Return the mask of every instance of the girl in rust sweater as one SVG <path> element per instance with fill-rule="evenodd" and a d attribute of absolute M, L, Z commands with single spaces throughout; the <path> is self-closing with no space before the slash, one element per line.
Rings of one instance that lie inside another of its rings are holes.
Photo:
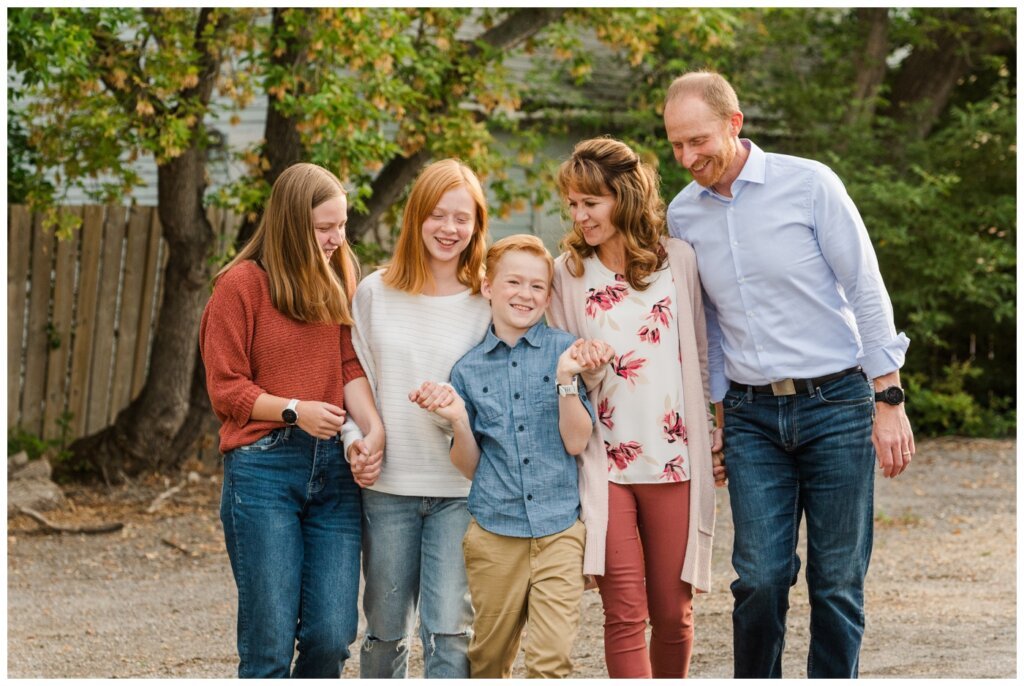
<path fill-rule="evenodd" d="M 225 469 L 221 508 L 226 543 L 238 592 L 239 677 L 279 677 L 338 678 L 356 634 L 361 536 L 360 485 L 371 485 L 379 474 L 384 432 L 371 392 L 352 345 L 350 303 L 356 280 L 354 263 L 345 235 L 347 208 L 344 187 L 331 172 L 312 164 L 296 164 L 285 170 L 275 182 L 261 224 L 244 250 L 215 276 L 213 293 L 201 320 L 200 343 L 212 406 L 221 422 L 220 443 Z M 347 412 L 366 437 L 351 448 L 346 462 L 339 434 Z M 298 657 L 291 666 L 297 642 Z"/>

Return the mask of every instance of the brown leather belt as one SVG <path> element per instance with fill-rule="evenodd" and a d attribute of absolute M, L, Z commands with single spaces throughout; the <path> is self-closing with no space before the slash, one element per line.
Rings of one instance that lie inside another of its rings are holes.
<path fill-rule="evenodd" d="M 740 392 L 763 393 L 778 396 L 795 395 L 800 390 L 806 390 L 809 395 L 813 395 L 816 388 L 825 383 L 857 373 L 862 373 L 860 366 L 856 366 L 831 374 L 809 379 L 786 379 L 763 385 L 751 385 L 730 381 L 730 388 Z"/>

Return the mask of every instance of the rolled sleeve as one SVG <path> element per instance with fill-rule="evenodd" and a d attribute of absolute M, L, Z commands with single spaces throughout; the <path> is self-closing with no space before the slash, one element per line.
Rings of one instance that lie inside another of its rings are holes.
<path fill-rule="evenodd" d="M 868 378 L 873 379 L 884 375 L 902 368 L 910 342 L 909 338 L 901 331 L 887 344 L 870 352 L 859 356 L 858 361 Z"/>

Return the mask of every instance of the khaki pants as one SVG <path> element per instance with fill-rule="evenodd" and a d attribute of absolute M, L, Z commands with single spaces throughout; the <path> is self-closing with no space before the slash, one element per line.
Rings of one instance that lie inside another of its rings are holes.
<path fill-rule="evenodd" d="M 572 669 L 570 654 L 578 629 L 584 581 L 582 570 L 585 536 L 585 527 L 579 520 L 565 531 L 537 539 L 507 537 L 487 532 L 473 520 L 470 524 L 463 541 L 466 570 L 475 616 L 469 652 L 471 676 L 475 678 L 508 678 L 519 647 L 524 624 L 529 621 L 525 652 L 527 677 L 560 678 L 568 677 Z"/>

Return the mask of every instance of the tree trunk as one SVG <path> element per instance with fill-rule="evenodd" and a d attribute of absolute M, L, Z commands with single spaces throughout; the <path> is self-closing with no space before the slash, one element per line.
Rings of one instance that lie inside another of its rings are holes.
<path fill-rule="evenodd" d="M 305 159 L 305 151 L 297 126 L 299 120 L 281 114 L 276 107 L 277 99 L 272 95 L 268 95 L 264 139 L 264 155 L 270 166 L 262 172 L 262 178 L 268 188 L 272 186 L 280 174 L 289 166 Z M 291 39 L 285 42 L 286 48 L 282 53 L 272 52 L 270 60 L 272 64 L 292 69 L 300 69 L 306 65 L 302 62 L 305 51 L 304 41 Z M 294 8 L 290 9 L 274 8 L 273 15 L 271 44 L 275 43 L 285 24 L 284 12 L 300 12 L 306 14 L 309 22 L 316 21 L 310 8 Z M 236 236 L 235 243 L 236 249 L 241 249 L 248 241 L 259 224 L 260 216 L 250 219 L 247 215 Z"/>
<path fill-rule="evenodd" d="M 146 381 L 138 397 L 120 413 L 112 426 L 73 443 L 70 448 L 78 464 L 90 463 L 108 483 L 145 471 L 156 471 L 178 463 L 184 456 L 173 451 L 185 438 L 179 435 L 189 413 L 197 349 L 199 323 L 209 292 L 210 270 L 206 259 L 214 246 L 214 233 L 201 202 L 205 186 L 205 160 L 201 150 L 193 148 L 182 155 L 158 167 L 158 211 L 169 254 L 164 277 L 163 292 Z"/>
<path fill-rule="evenodd" d="M 845 123 L 853 124 L 870 120 L 877 106 L 877 97 L 885 78 L 887 69 L 886 60 L 889 50 L 889 21 L 887 8 L 858 8 L 855 12 L 862 41 L 858 44 L 853 59 L 855 67 L 855 83 L 852 95 L 852 101 L 845 117 Z"/>

